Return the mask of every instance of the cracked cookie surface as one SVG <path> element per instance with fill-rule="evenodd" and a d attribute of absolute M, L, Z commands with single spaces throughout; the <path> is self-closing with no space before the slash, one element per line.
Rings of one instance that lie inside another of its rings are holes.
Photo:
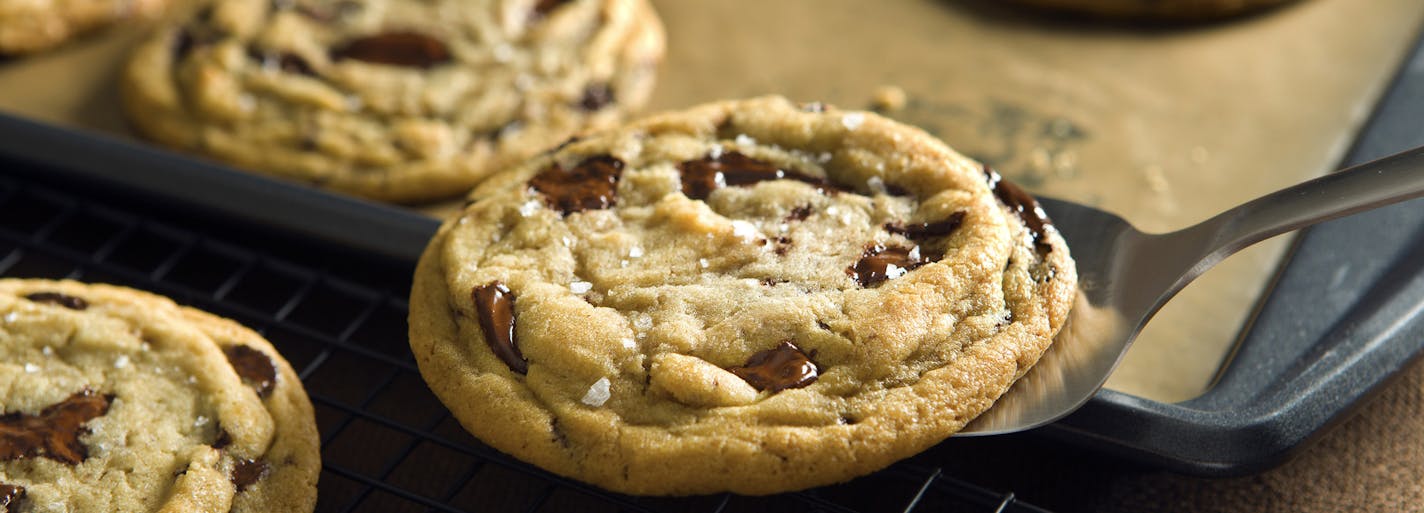
<path fill-rule="evenodd" d="M 127 288 L 62 281 L 3 279 L 0 283 L 0 411 L 0 501 L 9 513 L 76 511 L 137 512 L 311 512 L 320 464 L 313 410 L 296 374 L 264 338 L 231 321 L 178 305 L 165 298 Z"/>
<path fill-rule="evenodd" d="M 983 411 L 1038 359 L 1062 324 L 1075 293 L 1076 275 L 1066 246 L 1031 197 L 923 132 L 875 115 L 762 98 L 718 103 L 662 115 L 569 144 L 486 181 L 472 192 L 467 209 L 442 227 L 419 261 L 410 303 L 410 340 L 423 377 L 466 428 L 488 444 L 547 469 L 617 491 L 637 494 L 770 493 L 836 482 L 873 471 L 938 443 Z"/>
<path fill-rule="evenodd" d="M 609 126 L 646 102 L 663 49 L 662 26 L 645 0 L 200 0 L 190 11 L 139 46 L 124 71 L 123 104 L 130 120 L 142 135 L 175 148 L 212 157 L 241 167 L 372 199 L 410 203 L 457 197 L 490 173 L 533 155 L 581 130 Z"/>

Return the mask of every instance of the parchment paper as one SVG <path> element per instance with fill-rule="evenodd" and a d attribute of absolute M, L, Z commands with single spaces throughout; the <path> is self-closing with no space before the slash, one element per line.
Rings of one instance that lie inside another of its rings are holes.
<path fill-rule="evenodd" d="M 1310 0 L 1241 20 L 1209 25 L 1145 27 L 1029 16 L 987 0 L 725 0 L 708 2 L 653 0 L 668 27 L 669 49 L 653 108 L 677 108 L 715 99 L 775 93 L 850 107 L 866 107 L 881 86 L 895 86 L 907 94 L 905 106 L 888 114 L 936 133 L 960 151 L 986 161 L 1031 191 L 1111 209 L 1151 232 L 1182 228 L 1243 201 L 1333 169 L 1424 21 L 1424 2 L 1413 0 Z M 1230 259 L 1188 288 L 1162 311 L 1138 341 L 1108 386 L 1149 398 L 1175 402 L 1202 392 L 1234 341 L 1286 244 L 1273 240 Z M 0 110 L 71 127 L 128 135 L 112 84 L 123 55 L 146 27 L 134 22 L 45 54 L 0 63 Z"/>

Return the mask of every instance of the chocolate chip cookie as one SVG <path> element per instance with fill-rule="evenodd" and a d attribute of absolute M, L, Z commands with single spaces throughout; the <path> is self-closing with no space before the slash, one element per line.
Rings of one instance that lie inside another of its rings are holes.
<path fill-rule="evenodd" d="M 663 50 L 663 28 L 646 0 L 277 0 L 200 0 L 192 14 L 158 31 L 137 49 L 124 74 L 123 102 L 131 123 L 142 135 L 169 146 L 219 159 L 234 165 L 377 200 L 411 203 L 457 196 L 494 171 L 520 161 L 585 129 L 614 125 L 647 100 Z"/>
<path fill-rule="evenodd" d="M 154 512 L 312 512 L 320 460 L 313 410 L 296 374 L 267 341 L 236 323 L 146 293 L 119 287 L 56 281 L 0 279 L 0 411 L 0 510 L 12 513 L 55 511 Z"/>
<path fill-rule="evenodd" d="M 467 429 L 488 444 L 547 469 L 616 491 L 639 494 L 770 493 L 837 482 L 873 471 L 938 443 L 983 411 L 1038 359 L 1063 324 L 1076 290 L 1076 273 L 1067 247 L 1032 197 L 920 130 L 869 113 L 763 98 L 724 102 L 657 116 L 564 146 L 489 179 L 473 191 L 467 209 L 443 225 L 418 264 L 410 305 L 410 343 L 424 378 Z"/>
<path fill-rule="evenodd" d="M 1075 12 L 1107 17 L 1143 19 L 1171 21 L 1194 21 L 1216 19 L 1245 14 L 1288 3 L 1293 0 L 1014 0 L 1018 2 L 1068 12 Z"/>
<path fill-rule="evenodd" d="M 0 54 L 19 54 L 40 51 L 56 46 L 82 33 L 132 18 L 154 15 L 167 6 L 169 0 L 0 0 Z"/>

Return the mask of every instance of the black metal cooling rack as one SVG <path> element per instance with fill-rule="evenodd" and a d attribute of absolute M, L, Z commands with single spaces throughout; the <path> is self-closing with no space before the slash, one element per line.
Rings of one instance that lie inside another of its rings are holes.
<path fill-rule="evenodd" d="M 0 160 L 0 274 L 17 277 L 62 278 L 118 284 L 148 290 L 239 321 L 263 333 L 298 370 L 314 404 L 321 435 L 323 463 L 317 510 L 321 512 L 707 512 L 815 511 L 826 512 L 1044 512 L 1007 494 L 996 493 L 948 475 L 934 465 L 904 463 L 846 484 L 768 497 L 722 495 L 686 498 L 643 498 L 612 494 L 541 471 L 491 449 L 469 436 L 426 388 L 417 371 L 406 342 L 406 302 L 411 264 L 367 256 L 222 218 L 209 217 L 83 183 L 61 183 L 42 166 Z"/>

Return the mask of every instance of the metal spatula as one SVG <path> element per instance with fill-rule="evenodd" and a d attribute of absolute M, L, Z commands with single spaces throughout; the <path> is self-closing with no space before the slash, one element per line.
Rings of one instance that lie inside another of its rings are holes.
<path fill-rule="evenodd" d="M 1043 358 L 990 409 L 961 431 L 961 436 L 1011 433 L 1047 424 L 1071 413 L 1098 391 L 1144 325 L 1174 295 L 1195 278 L 1231 254 L 1263 240 L 1324 221 L 1353 214 L 1424 195 L 1424 146 L 1357 166 L 1272 193 L 1229 210 L 1196 225 L 1166 234 L 1144 234 L 1116 215 L 1073 203 L 1044 198 L 1042 205 L 1068 243 L 1080 275 L 1080 293 L 1067 324 Z"/>

